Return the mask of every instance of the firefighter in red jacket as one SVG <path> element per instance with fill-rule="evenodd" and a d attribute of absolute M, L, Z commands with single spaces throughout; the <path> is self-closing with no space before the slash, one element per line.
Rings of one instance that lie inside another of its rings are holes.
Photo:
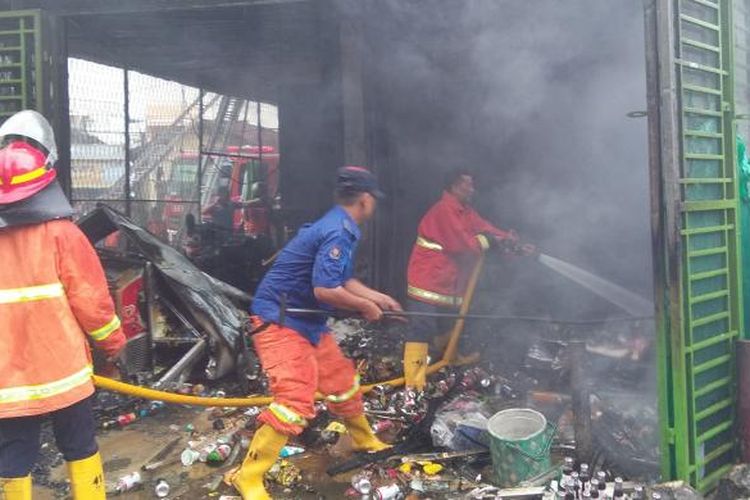
<path fill-rule="evenodd" d="M 126 343 L 109 292 L 104 273 L 96 253 L 86 237 L 68 218 L 73 212 L 57 181 L 54 166 L 56 151 L 53 132 L 48 122 L 36 111 L 22 111 L 9 118 L 0 128 L 0 278 L 0 497 L 10 500 L 29 500 L 32 493 L 31 471 L 39 452 L 41 427 L 46 417 L 51 420 L 57 446 L 67 462 L 74 500 L 98 500 L 106 498 L 102 464 L 95 439 L 95 424 L 92 408 L 92 364 L 88 341 L 92 342 L 113 360 Z"/>
<path fill-rule="evenodd" d="M 446 176 L 442 198 L 429 209 L 419 224 L 417 238 L 412 250 L 408 266 L 408 310 L 420 312 L 455 312 L 460 307 L 472 267 L 481 253 L 495 246 L 522 251 L 522 253 L 533 253 L 534 249 L 531 245 L 521 246 L 514 231 L 501 230 L 482 218 L 470 205 L 474 192 L 473 174 L 465 170 L 454 170 Z M 404 349 L 404 370 L 406 386 L 421 391 L 425 384 L 426 371 L 429 343 L 438 333 L 445 333 L 450 322 L 424 316 L 412 318 Z"/>

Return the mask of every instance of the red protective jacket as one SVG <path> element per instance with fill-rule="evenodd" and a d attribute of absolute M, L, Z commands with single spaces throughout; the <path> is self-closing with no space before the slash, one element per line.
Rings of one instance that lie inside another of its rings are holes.
<path fill-rule="evenodd" d="M 125 345 L 125 338 L 120 326 L 98 256 L 85 235 L 69 220 L 56 220 L 42 223 L 15 227 L 0 230 L 0 341 L 0 418 L 7 418 L 43 414 L 67 407 L 91 395 L 95 389 L 91 379 L 92 367 L 88 338 L 112 357 Z"/>
<path fill-rule="evenodd" d="M 442 198 L 428 210 L 418 226 L 417 239 L 413 247 L 408 266 L 408 295 L 413 299 L 442 306 L 455 307 L 460 305 L 472 266 L 476 261 L 476 257 L 489 247 L 489 241 L 482 235 L 489 235 L 501 238 L 513 238 L 512 233 L 497 228 L 485 220 L 471 207 L 462 203 L 452 194 L 444 192 Z"/>

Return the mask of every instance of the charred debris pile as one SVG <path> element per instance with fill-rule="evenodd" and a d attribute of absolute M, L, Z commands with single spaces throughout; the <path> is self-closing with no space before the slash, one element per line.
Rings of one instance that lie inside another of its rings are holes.
<path fill-rule="evenodd" d="M 480 363 L 446 367 L 431 376 L 424 394 L 416 394 L 386 382 L 402 375 L 401 352 L 405 325 L 392 321 L 374 327 L 355 319 L 341 319 L 331 324 L 345 353 L 355 361 L 364 385 L 375 384 L 365 397 L 366 413 L 374 430 L 394 447 L 374 454 L 350 453 L 344 427 L 326 411 L 325 402 L 318 402 L 318 415 L 301 436 L 286 447 L 267 479 L 273 484 L 271 492 L 282 498 L 350 497 L 355 498 L 655 498 L 684 498 L 684 485 L 650 486 L 658 482 L 658 417 L 654 392 L 655 372 L 653 323 L 638 320 L 582 324 L 539 322 L 521 324 L 523 342 L 508 350 L 500 339 L 487 336 L 492 324 L 470 326 L 461 350 L 482 350 Z M 186 394 L 208 396 L 267 394 L 267 383 L 245 336 L 249 296 L 199 271 L 187 258 L 113 210 L 102 206 L 79 221 L 79 226 L 96 243 L 120 235 L 114 245 L 98 246 L 128 338 L 127 378 L 135 384 Z M 212 408 L 199 411 L 208 425 L 201 429 L 177 421 L 181 408 L 100 390 L 97 399 L 97 414 L 102 432 L 109 433 L 133 425 L 166 425 L 174 428 L 159 453 L 124 476 L 107 478 L 112 493 L 141 489 L 169 492 L 169 483 L 183 483 L 180 474 L 194 467 L 210 467 L 224 473 L 241 462 L 256 425 L 259 408 Z M 493 415 L 519 409 L 538 412 L 545 420 L 535 451 L 518 450 L 514 464 L 499 464 L 498 429 L 493 428 Z M 213 482 L 191 487 L 191 496 L 173 498 L 232 497 L 234 491 L 216 474 Z M 49 480 L 49 468 L 59 460 L 50 449 L 35 474 L 62 492 L 65 484 Z M 329 457 L 322 468 L 310 472 L 307 457 Z M 433 362 L 440 357 L 440 348 L 434 347 Z M 179 466 L 177 471 L 168 472 L 168 464 Z M 325 484 L 335 484 L 333 497 Z"/>

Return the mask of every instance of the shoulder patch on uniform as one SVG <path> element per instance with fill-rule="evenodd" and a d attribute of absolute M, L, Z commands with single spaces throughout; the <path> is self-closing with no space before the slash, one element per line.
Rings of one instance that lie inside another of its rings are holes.
<path fill-rule="evenodd" d="M 333 259 L 338 260 L 341 256 L 341 251 L 339 247 L 337 246 L 333 246 L 329 252 L 329 256 Z"/>

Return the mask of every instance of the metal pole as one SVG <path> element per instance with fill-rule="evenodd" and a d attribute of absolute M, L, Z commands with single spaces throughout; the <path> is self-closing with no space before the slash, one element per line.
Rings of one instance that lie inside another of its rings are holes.
<path fill-rule="evenodd" d="M 217 151 L 210 150 L 206 150 L 201 153 L 209 156 L 213 156 L 225 158 L 232 158 L 257 159 L 257 156 L 252 154 L 232 153 L 228 153 Z"/>
<path fill-rule="evenodd" d="M 574 425 L 577 455 L 580 462 L 588 462 L 592 454 L 591 411 L 589 390 L 585 376 L 586 346 L 584 341 L 572 341 L 568 344 L 571 391 L 574 420 Z"/>
<path fill-rule="evenodd" d="M 187 372 L 189 372 L 205 353 L 208 347 L 208 342 L 204 339 L 200 339 L 180 360 L 171 367 L 168 371 L 154 386 L 156 388 L 163 387 L 175 381 L 179 380 L 180 376 Z"/>
<path fill-rule="evenodd" d="M 383 316 L 387 318 L 401 318 L 420 317 L 441 318 L 504 321 L 517 321 L 551 323 L 575 325 L 596 325 L 608 323 L 633 322 L 655 319 L 653 317 L 639 316 L 582 320 L 574 320 L 533 316 L 501 315 L 468 313 L 464 314 L 460 313 L 428 312 L 418 311 L 383 311 Z M 286 308 L 282 298 L 281 309 L 281 314 L 341 317 L 359 317 L 359 314 L 353 311 L 329 311 L 320 309 Z"/>
<path fill-rule="evenodd" d="M 127 67 L 123 67 L 124 81 L 124 120 L 125 124 L 124 137 L 124 143 L 125 153 L 124 157 L 125 161 L 125 180 L 124 184 L 125 196 L 125 213 L 129 218 L 131 215 L 131 185 L 130 156 L 130 124 L 129 101 L 129 72 Z"/>
<path fill-rule="evenodd" d="M 156 321 L 155 314 L 156 302 L 153 263 L 147 262 L 144 269 L 144 287 L 146 307 L 146 323 L 148 335 L 149 355 L 149 362 L 152 372 L 155 367 L 155 350 L 154 331 L 156 327 Z"/>
<path fill-rule="evenodd" d="M 197 190 L 198 212 L 198 219 L 200 222 L 200 215 L 202 211 L 203 171 L 203 155 L 204 117 L 204 98 L 205 92 L 203 88 L 199 88 L 199 114 L 198 149 Z"/>

